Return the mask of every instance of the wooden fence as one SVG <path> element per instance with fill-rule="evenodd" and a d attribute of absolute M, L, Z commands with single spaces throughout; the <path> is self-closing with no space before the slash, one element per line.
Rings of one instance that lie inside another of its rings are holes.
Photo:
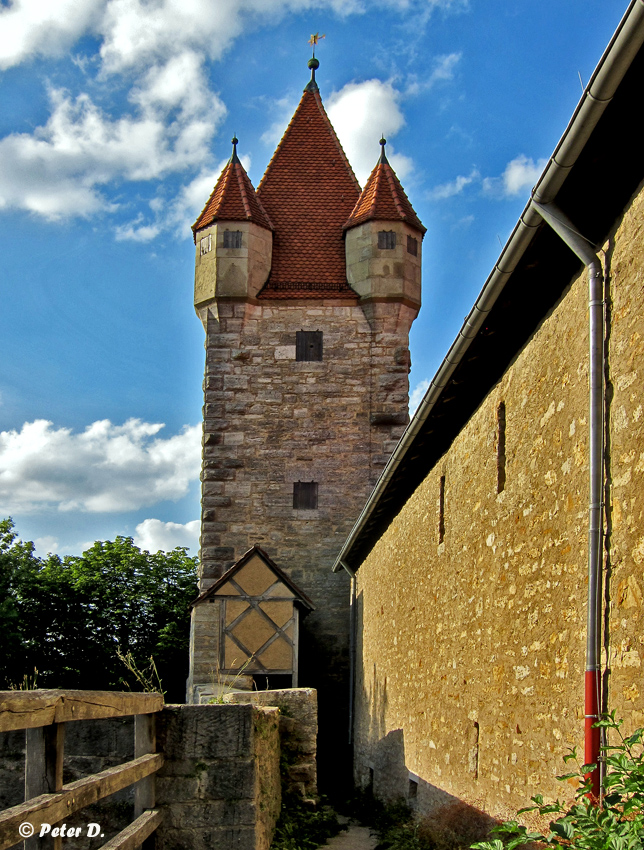
<path fill-rule="evenodd" d="M 154 773 L 163 765 L 163 756 L 155 752 L 155 715 L 163 706 L 162 694 L 62 690 L 0 691 L 0 732 L 26 729 L 25 802 L 0 813 L 0 850 L 4 850 L 24 840 L 26 850 L 38 850 L 42 842 L 38 837 L 41 823 L 47 823 L 53 826 L 74 813 L 95 802 L 135 783 L 135 821 L 102 846 L 101 850 L 133 850 L 154 832 L 161 820 L 161 813 L 155 809 Z M 127 716 L 135 715 L 134 760 L 63 785 L 64 732 L 65 724 L 72 721 Z M 54 850 L 60 850 L 61 837 L 54 837 Z M 28 823 L 33 827 L 33 837 L 27 837 L 30 830 Z"/>

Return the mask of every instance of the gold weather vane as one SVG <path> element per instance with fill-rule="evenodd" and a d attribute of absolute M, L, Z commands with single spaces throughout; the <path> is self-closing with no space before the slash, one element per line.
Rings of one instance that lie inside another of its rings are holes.
<path fill-rule="evenodd" d="M 313 56 L 315 56 L 315 48 L 319 41 L 325 38 L 325 34 L 320 35 L 319 33 L 314 33 L 316 34 L 312 34 L 308 42 L 312 46 Z"/>

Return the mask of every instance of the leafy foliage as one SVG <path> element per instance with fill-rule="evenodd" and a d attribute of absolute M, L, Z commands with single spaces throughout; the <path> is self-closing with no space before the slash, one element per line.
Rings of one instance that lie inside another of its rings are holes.
<path fill-rule="evenodd" d="M 281 814 L 277 824 L 271 846 L 271 850 L 315 850 L 325 843 L 327 839 L 338 834 L 342 828 L 338 820 L 336 812 L 329 806 L 322 805 L 313 810 L 299 797 L 293 794 L 283 794 Z"/>
<path fill-rule="evenodd" d="M 476 850 L 512 850 L 521 845 L 534 842 L 576 850 L 644 850 L 644 729 L 639 729 L 626 738 L 621 733 L 622 720 L 616 720 L 613 712 L 605 716 L 595 725 L 612 732 L 615 743 L 602 747 L 606 768 L 606 774 L 603 781 L 603 798 L 600 804 L 592 799 L 590 779 L 586 778 L 596 765 L 579 765 L 575 749 L 563 759 L 567 762 L 574 762 L 578 765 L 575 771 L 557 777 L 561 782 L 576 778 L 579 782 L 573 805 L 567 807 L 558 800 L 547 804 L 541 794 L 531 798 L 534 805 L 520 810 L 518 814 L 537 811 L 542 815 L 558 815 L 550 824 L 550 833 L 531 832 L 514 820 L 503 823 L 491 830 L 500 837 L 471 845 Z"/>
<path fill-rule="evenodd" d="M 5 651 L 0 668 L 1 688 L 21 681 L 37 667 L 39 687 L 70 687 L 88 689 L 141 689 L 137 677 L 118 659 L 118 652 L 131 658 L 138 669 L 145 669 L 153 658 L 170 700 L 183 701 L 188 659 L 189 603 L 196 595 L 196 561 L 180 546 L 170 553 L 141 551 L 129 537 L 118 537 L 113 541 L 97 542 L 80 556 L 49 556 L 43 560 L 35 555 L 33 543 L 19 540 L 10 519 L 0 520 L 0 633 Z"/>

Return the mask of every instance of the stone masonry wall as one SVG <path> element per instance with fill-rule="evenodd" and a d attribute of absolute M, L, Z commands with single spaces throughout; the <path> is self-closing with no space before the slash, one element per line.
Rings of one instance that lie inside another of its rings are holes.
<path fill-rule="evenodd" d="M 237 704 L 248 703 L 265 706 L 276 706 L 279 710 L 279 728 L 283 768 L 282 783 L 286 790 L 304 799 L 314 800 L 317 796 L 317 767 L 316 763 L 318 719 L 317 710 L 317 695 L 315 690 L 307 688 L 291 688 L 248 692 L 235 692 L 224 695 L 224 702 Z"/>
<path fill-rule="evenodd" d="M 331 572 L 334 559 L 406 424 L 409 368 L 408 331 L 416 311 L 396 303 L 371 305 L 367 317 L 360 304 L 349 302 L 259 302 L 221 301 L 212 307 L 207 323 L 202 492 L 201 585 L 204 590 L 254 544 L 259 544 L 312 600 L 317 609 L 300 621 L 299 685 L 317 688 L 320 702 L 322 749 L 327 753 L 331 741 L 347 740 L 348 580 Z M 212 605 L 205 605 L 193 618 L 191 686 L 211 680 L 216 662 L 213 651 L 218 626 Z M 296 362 L 296 333 L 300 330 L 323 331 L 323 361 Z M 318 509 L 293 510 L 293 483 L 299 481 L 318 481 Z"/>
<path fill-rule="evenodd" d="M 163 811 L 164 820 L 157 833 L 157 850 L 184 850 L 189 847 L 195 850 L 268 850 L 281 805 L 279 754 L 278 709 L 243 705 L 169 705 L 157 717 L 157 748 L 164 753 L 166 761 L 156 780 L 156 803 Z"/>
<path fill-rule="evenodd" d="M 390 525 L 357 574 L 358 631 L 355 738 L 357 779 L 385 797 L 409 793 L 409 771 L 416 775 L 419 809 L 460 800 L 499 816 L 510 816 L 536 793 L 554 797 L 566 791 L 553 777 L 563 769 L 562 757 L 569 747 L 583 743 L 587 568 L 588 438 L 588 338 L 587 281 L 585 271 L 542 325 L 439 462 Z M 644 295 L 643 276 L 644 194 L 637 196 L 605 249 L 608 283 L 609 339 L 607 398 L 608 496 L 605 584 L 608 707 L 626 719 L 627 731 L 644 723 L 641 666 L 643 652 L 644 476 Z M 501 401 L 506 405 L 505 488 L 498 494 L 498 412 Z M 445 479 L 444 538 L 439 542 L 439 492 L 441 476 Z"/>

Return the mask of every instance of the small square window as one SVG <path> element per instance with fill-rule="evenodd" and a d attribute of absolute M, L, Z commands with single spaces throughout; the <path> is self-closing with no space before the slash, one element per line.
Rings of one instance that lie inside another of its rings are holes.
<path fill-rule="evenodd" d="M 393 231 L 378 231 L 378 249 L 394 249 L 396 246 L 396 233 Z"/>
<path fill-rule="evenodd" d="M 225 230 L 223 236 L 223 247 L 226 248 L 237 248 L 237 249 L 242 247 L 242 231 L 231 231 Z"/>
<path fill-rule="evenodd" d="M 418 252 L 418 244 L 417 239 L 413 237 L 408 235 L 407 238 L 407 252 L 413 255 L 413 256 L 417 256 Z"/>
<path fill-rule="evenodd" d="M 296 334 L 296 361 L 322 361 L 323 357 L 323 332 L 319 331 L 298 331 Z"/>
<path fill-rule="evenodd" d="M 294 483 L 293 488 L 293 509 L 298 510 L 313 510 L 318 508 L 318 483 L 314 481 L 310 482 L 303 482 L 299 481 Z"/>

